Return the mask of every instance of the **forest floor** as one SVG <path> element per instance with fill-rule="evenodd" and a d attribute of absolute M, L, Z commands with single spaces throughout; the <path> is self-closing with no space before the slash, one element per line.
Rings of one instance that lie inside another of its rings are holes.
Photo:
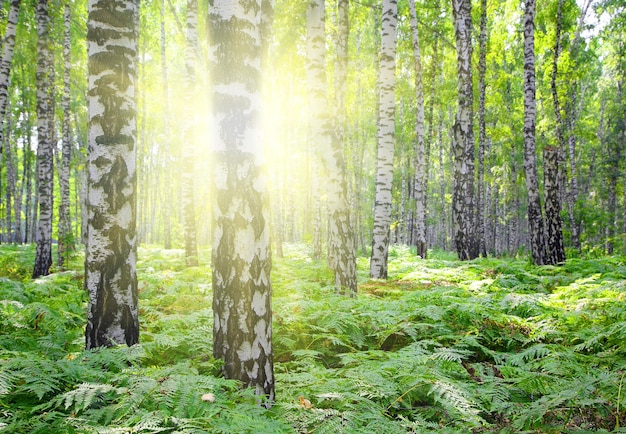
<path fill-rule="evenodd" d="M 194 433 L 503 433 L 626 432 L 626 391 L 622 388 L 626 374 L 626 257 L 570 259 L 560 267 L 534 267 L 525 259 L 480 259 L 464 263 L 437 251 L 427 260 L 418 259 L 405 247 L 391 249 L 388 281 L 368 280 L 368 258 L 358 258 L 359 294 L 353 299 L 334 294 L 332 276 L 322 261 L 312 261 L 306 246 L 285 245 L 285 259 L 275 258 L 273 272 L 274 349 L 277 403 L 269 410 L 259 407 L 250 390 L 241 390 L 236 383 L 219 377 L 219 362 L 212 358 L 211 272 L 209 265 L 185 269 L 182 251 L 141 247 L 138 268 L 140 299 L 141 345 L 84 352 L 86 295 L 82 287 L 82 258 L 76 257 L 67 271 L 32 281 L 33 246 L 0 246 L 0 433 L 25 433 L 185 432 Z M 208 264 L 208 253 L 203 251 L 202 262 Z"/>

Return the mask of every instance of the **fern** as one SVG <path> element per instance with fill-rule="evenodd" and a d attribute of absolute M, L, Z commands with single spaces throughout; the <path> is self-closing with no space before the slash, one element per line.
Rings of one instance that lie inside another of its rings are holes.
<path fill-rule="evenodd" d="M 75 414 L 82 412 L 93 405 L 98 406 L 102 405 L 105 402 L 107 394 L 110 397 L 114 395 L 124 393 L 126 390 L 116 388 L 108 384 L 99 384 L 82 383 L 78 387 L 71 391 L 67 392 L 63 395 L 64 401 L 64 405 L 66 410 L 71 408 Z"/>

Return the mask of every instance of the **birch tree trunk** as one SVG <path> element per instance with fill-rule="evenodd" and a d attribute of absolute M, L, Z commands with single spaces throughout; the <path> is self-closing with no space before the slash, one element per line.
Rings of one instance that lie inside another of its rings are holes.
<path fill-rule="evenodd" d="M 62 102 L 63 115 L 62 134 L 63 138 L 62 143 L 62 155 L 60 175 L 60 190 L 61 198 L 59 210 L 58 237 L 58 252 L 57 261 L 59 269 L 63 269 L 69 254 L 74 248 L 70 216 L 70 167 L 71 155 L 70 106 L 70 74 L 71 62 L 70 51 L 71 47 L 70 28 L 71 11 L 69 2 L 65 4 L 64 17 L 65 30 L 63 51 L 64 57 L 64 90 Z"/>
<path fill-rule="evenodd" d="M 378 141 L 376 187 L 374 210 L 374 226 L 372 244 L 372 252 L 370 262 L 370 278 L 387 279 L 387 266 L 391 219 L 395 129 L 395 70 L 397 11 L 397 0 L 383 0 L 382 25 L 379 77 L 379 102 Z"/>
<path fill-rule="evenodd" d="M 336 289 L 350 295 L 355 295 L 357 291 L 356 258 L 354 230 L 351 223 L 344 149 L 346 148 L 346 94 L 348 59 L 349 15 L 349 5 L 348 0 L 337 0 L 338 29 L 336 61 L 335 66 L 335 117 L 334 134 L 331 133 L 330 147 L 325 149 L 323 155 L 323 161 L 329 176 L 327 186 L 329 202 L 329 239 L 333 261 L 331 265 L 334 272 Z"/>
<path fill-rule="evenodd" d="M 222 370 L 227 378 L 237 379 L 265 398 L 264 404 L 269 407 L 274 399 L 274 384 L 272 338 L 270 221 L 264 164 L 261 122 L 262 113 L 261 80 L 262 26 L 261 0 L 214 0 L 209 8 L 209 24 L 212 47 L 211 64 L 213 119 L 213 225 L 212 274 L 214 322 L 213 355 L 224 362 Z"/>
<path fill-rule="evenodd" d="M 486 100 L 486 77 L 487 33 L 487 0 L 481 0 L 480 30 L 479 43 L 479 63 L 478 67 L 479 77 L 479 107 L 478 120 L 479 132 L 478 155 L 478 169 L 477 206 L 476 214 L 477 218 L 477 237 L 479 245 L 479 251 L 482 256 L 486 257 L 487 253 L 486 242 L 486 233 L 485 224 L 487 207 L 486 194 L 487 189 L 485 179 L 485 150 L 487 145 L 485 112 Z"/>
<path fill-rule="evenodd" d="M 53 188 L 54 164 L 53 145 L 51 140 L 50 119 L 52 108 L 52 102 L 49 95 L 51 68 L 49 42 L 49 25 L 50 21 L 48 0 L 39 0 L 36 9 L 38 40 L 37 70 L 36 74 L 37 86 L 37 125 L 38 137 L 37 160 L 37 183 L 39 210 L 36 238 L 37 246 L 33 278 L 50 274 L 49 270 L 52 263 L 52 240 Z"/>
<path fill-rule="evenodd" d="M 173 204 L 172 198 L 173 198 L 171 181 L 172 161 L 172 140 L 170 124 L 170 113 L 169 109 L 170 101 L 170 97 L 168 75 L 168 66 L 166 52 L 165 19 L 165 0 L 161 0 L 160 44 L 161 48 L 161 68 L 163 92 L 163 106 L 160 108 L 162 117 L 164 142 L 160 145 L 163 159 L 163 173 L 164 177 L 163 188 L 163 200 L 161 202 L 163 221 L 163 233 L 164 249 L 172 249 L 171 224 L 171 208 Z"/>
<path fill-rule="evenodd" d="M 560 214 L 561 210 L 561 204 L 560 197 L 561 189 L 559 183 L 560 178 L 559 174 L 558 163 L 560 156 L 560 151 L 559 147 L 545 146 L 544 151 L 544 180 L 545 200 L 546 222 L 546 263 L 552 265 L 558 264 L 565 261 L 565 254 L 562 230 L 562 223 Z"/>
<path fill-rule="evenodd" d="M 138 55 L 137 46 L 139 15 L 139 0 L 89 0 L 87 28 L 88 52 L 88 95 L 89 136 L 87 170 L 88 174 L 88 229 L 85 259 L 85 287 L 89 296 L 86 336 L 86 349 L 120 344 L 133 345 L 139 342 L 138 301 L 136 266 L 137 246 L 136 223 L 136 75 Z"/>
<path fill-rule="evenodd" d="M 538 174 L 537 174 L 535 133 L 536 127 L 535 73 L 534 30 L 534 22 L 536 5 L 535 0 L 525 0 L 524 35 L 524 160 L 525 179 L 528 201 L 528 216 L 530 249 L 533 257 L 533 262 L 537 265 L 544 265 L 546 258 L 543 219 L 538 184 Z"/>
<path fill-rule="evenodd" d="M 555 41 L 552 67 L 551 86 L 556 122 L 557 148 L 547 146 L 544 150 L 544 180 L 546 223 L 546 264 L 556 264 L 564 261 L 565 257 L 562 229 L 562 223 L 560 214 L 561 208 L 560 180 L 561 176 L 559 163 L 561 159 L 559 157 L 565 150 L 567 146 L 565 136 L 566 127 L 562 116 L 557 85 L 558 69 L 558 62 L 561 51 L 561 37 L 563 18 L 562 14 L 563 0 L 558 1 Z"/>
<path fill-rule="evenodd" d="M 328 221 L 329 263 L 334 272 L 336 289 L 354 295 L 357 289 L 356 274 L 356 260 L 353 231 L 351 227 L 347 196 L 347 188 L 343 147 L 345 120 L 345 92 L 347 69 L 347 37 L 348 33 L 347 4 L 338 3 L 339 31 L 336 70 L 335 97 L 335 122 L 331 117 L 328 102 L 326 71 L 325 26 L 325 14 L 324 1 L 310 1 L 307 11 L 307 83 L 309 90 L 308 100 L 311 113 L 310 133 L 312 142 L 323 164 L 329 217 Z"/>
<path fill-rule="evenodd" d="M 194 171 L 196 155 L 196 136 L 195 132 L 196 128 L 195 116 L 196 106 L 196 58 L 199 48 L 197 26 L 197 0 L 187 0 L 187 16 L 186 20 L 187 26 L 185 57 L 185 76 L 184 80 L 185 100 L 185 118 L 183 122 L 183 136 L 182 151 L 183 165 L 186 169 L 181 172 L 182 208 L 184 231 L 185 253 L 186 265 L 190 267 L 198 265 L 198 259 L 196 231 L 194 189 Z"/>
<path fill-rule="evenodd" d="M 453 210 L 455 226 L 455 244 L 457 253 L 460 260 L 466 260 L 476 258 L 479 254 L 479 247 L 476 235 L 476 205 L 474 187 L 474 153 L 473 108 L 472 55 L 471 33 L 472 29 L 471 0 L 452 0 L 457 53 L 458 87 L 458 107 L 454 126 L 453 149 L 454 160 L 453 177 Z"/>
<path fill-rule="evenodd" d="M 416 133 L 415 158 L 415 170 L 414 189 L 415 209 L 413 241 L 417 248 L 417 255 L 426 260 L 427 255 L 426 232 L 426 186 L 427 182 L 426 173 L 426 163 L 424 137 L 424 93 L 422 75 L 422 66 L 419 39 L 419 35 L 415 0 L 409 0 L 409 6 L 411 18 L 412 42 L 414 64 L 416 104 L 415 135 Z M 432 119 L 431 117 L 431 132 L 432 130 Z M 430 104 L 434 104 L 432 100 Z"/>
<path fill-rule="evenodd" d="M 6 213 L 6 242 L 11 243 L 16 242 L 16 235 L 14 231 L 12 221 L 13 205 L 13 201 L 16 195 L 17 187 L 16 189 L 17 183 L 16 164 L 14 160 L 11 142 L 12 128 L 11 116 L 6 116 L 6 135 L 4 138 L 4 143 L 6 175 L 6 186 L 5 193 L 6 201 L 5 205 Z M 17 213 L 15 220 L 19 220 L 19 216 Z"/>
<path fill-rule="evenodd" d="M 9 13 L 4 35 L 3 47 L 3 54 L 0 63 L 0 166 L 2 162 L 2 147 L 4 144 L 4 124 L 9 100 L 8 91 L 12 61 L 14 50 L 17 26 L 19 14 L 20 0 L 11 0 Z"/>

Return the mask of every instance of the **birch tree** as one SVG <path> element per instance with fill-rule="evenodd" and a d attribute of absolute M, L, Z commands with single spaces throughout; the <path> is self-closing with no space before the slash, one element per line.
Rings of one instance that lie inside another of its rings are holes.
<path fill-rule="evenodd" d="M 85 259 L 85 288 L 89 295 L 86 337 L 86 349 L 120 344 L 133 345 L 139 341 L 138 300 L 136 265 L 137 246 L 136 225 L 136 83 L 139 0 L 89 0 L 87 29 L 88 51 L 88 122 L 89 137 L 87 162 L 88 182 L 87 210 L 88 214 L 88 229 Z"/>
<path fill-rule="evenodd" d="M 553 264 L 563 262 L 565 258 L 561 216 L 561 201 L 560 170 L 559 163 L 561 159 L 560 154 L 565 151 L 566 146 L 565 133 L 565 125 L 562 118 L 561 107 L 557 86 L 558 70 L 558 63 L 561 52 L 561 35 L 563 23 L 563 0 L 558 0 L 557 17 L 551 79 L 551 86 L 556 122 L 557 147 L 546 146 L 544 150 L 544 179 L 545 201 L 546 235 L 546 263 Z"/>
<path fill-rule="evenodd" d="M 328 213 L 330 265 L 333 270 L 335 278 L 335 287 L 350 294 L 356 293 L 357 286 L 356 277 L 356 260 L 353 231 L 351 227 L 347 196 L 347 189 L 344 154 L 342 148 L 343 143 L 342 124 L 345 118 L 345 82 L 347 55 L 347 41 L 341 41 L 337 55 L 337 77 L 335 89 L 335 121 L 331 118 L 328 103 L 325 38 L 325 9 L 323 0 L 314 0 L 309 3 L 307 10 L 307 83 L 309 90 L 309 107 L 312 114 L 310 128 L 311 139 L 323 164 L 325 179 Z M 345 9 L 340 9 L 343 19 L 347 20 Z M 345 22 L 343 32 L 347 33 L 347 22 Z"/>
<path fill-rule="evenodd" d="M 371 257 L 370 262 L 370 278 L 387 279 L 387 267 L 391 220 L 393 172 L 395 137 L 395 88 L 396 80 L 395 73 L 397 10 L 397 0 L 383 0 L 382 7 L 382 21 L 381 44 L 379 66 L 379 116 L 377 132 L 378 144 L 377 158 L 376 189 L 374 207 L 374 222 Z"/>
<path fill-rule="evenodd" d="M 270 221 L 262 141 L 261 119 L 262 115 L 261 80 L 261 62 L 263 29 L 262 0 L 214 0 L 209 7 L 209 24 L 212 49 L 210 59 L 212 86 L 213 132 L 213 226 L 212 273 L 214 323 L 213 336 L 213 355 L 223 361 L 222 371 L 226 377 L 239 380 L 245 385 L 254 389 L 256 394 L 265 397 L 264 405 L 270 406 L 274 398 L 274 384 L 272 338 Z"/>
<path fill-rule="evenodd" d="M 546 260 L 544 226 L 539 192 L 536 156 L 536 115 L 534 34 L 536 5 L 535 0 L 525 0 L 524 32 L 524 163 L 525 179 L 528 203 L 529 244 L 533 260 L 536 265 L 544 265 Z"/>
<path fill-rule="evenodd" d="M 476 206 L 474 188 L 474 153 L 473 114 L 472 52 L 471 34 L 472 30 L 471 0 L 452 0 L 457 53 L 458 91 L 458 107 L 453 132 L 453 215 L 455 226 L 455 244 L 457 253 L 460 260 L 466 260 L 476 258 L 479 254 L 479 247 L 476 236 Z"/>
<path fill-rule="evenodd" d="M 197 106 L 196 101 L 196 88 L 195 84 L 197 79 L 196 69 L 197 65 L 196 59 L 199 48 L 197 25 L 197 0 L 187 0 L 187 13 L 186 17 L 187 29 L 186 35 L 184 88 L 185 92 L 185 117 L 183 125 L 183 137 L 182 150 L 183 166 L 187 168 L 181 172 L 181 191 L 182 213 L 184 230 L 185 258 L 187 266 L 198 266 L 198 260 L 196 232 L 194 189 L 194 178 L 196 135 L 195 111 Z"/>
<path fill-rule="evenodd" d="M 425 116 L 424 105 L 424 92 L 422 76 L 422 66 L 419 37 L 418 25 L 415 0 L 409 0 L 409 6 L 411 19 L 412 41 L 416 105 L 415 134 L 416 134 L 415 155 L 415 168 L 414 191 L 415 206 L 414 227 L 413 241 L 417 248 L 417 255 L 425 259 L 427 255 L 426 240 L 426 188 L 427 184 L 426 169 L 426 160 L 424 138 L 424 120 Z"/>
<path fill-rule="evenodd" d="M 64 11 L 64 42 L 63 47 L 64 69 L 64 87 L 62 101 L 63 118 L 62 131 L 62 152 L 61 169 L 59 174 L 60 182 L 60 193 L 61 197 L 59 209 L 58 238 L 58 251 L 57 262 L 60 269 L 63 269 L 69 253 L 74 247 L 70 216 L 70 172 L 71 150 L 70 95 L 71 45 L 70 33 L 71 7 L 69 2 L 67 2 Z"/>
<path fill-rule="evenodd" d="M 17 24 L 18 24 L 19 11 L 21 0 L 11 0 L 9 12 L 3 40 L 3 53 L 0 62 L 0 164 L 2 160 L 2 148 L 4 144 L 4 126 L 9 100 L 8 92 L 10 75 L 15 44 Z"/>
<path fill-rule="evenodd" d="M 477 237 L 479 245 L 479 251 L 481 255 L 486 256 L 486 232 L 485 227 L 487 203 L 486 193 L 487 189 L 485 181 L 485 154 L 487 138 L 486 131 L 486 68 L 487 46 L 488 35 L 487 32 L 487 0 L 481 0 L 480 21 L 479 52 L 479 60 L 478 69 L 479 77 L 478 82 L 479 90 L 478 127 L 479 131 L 478 148 L 478 168 L 477 204 L 476 214 L 477 220 Z"/>
<path fill-rule="evenodd" d="M 54 173 L 53 160 L 54 160 L 52 138 L 50 128 L 51 124 L 50 120 L 52 108 L 52 102 L 50 98 L 50 79 L 51 69 L 49 41 L 49 27 L 50 21 L 48 0 L 38 0 L 36 11 L 38 42 L 36 79 L 37 83 L 37 130 L 38 136 L 37 159 L 37 177 L 39 212 L 39 217 L 37 225 L 36 239 L 37 245 L 33 278 L 50 274 L 49 270 L 52 263 L 52 228 L 53 206 L 53 177 Z"/>

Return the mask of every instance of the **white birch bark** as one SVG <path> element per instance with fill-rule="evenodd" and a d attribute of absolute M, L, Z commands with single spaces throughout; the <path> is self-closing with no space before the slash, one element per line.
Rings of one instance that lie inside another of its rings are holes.
<path fill-rule="evenodd" d="M 426 242 L 426 186 L 427 182 L 424 137 L 424 120 L 425 116 L 424 107 L 424 93 L 422 75 L 422 67 L 415 0 L 409 0 L 409 6 L 411 18 L 412 42 L 414 63 L 416 107 L 415 132 L 416 136 L 415 155 L 415 173 L 414 188 L 415 210 L 415 223 L 413 241 L 417 248 L 417 255 L 425 259 L 427 255 Z"/>
<path fill-rule="evenodd" d="M 458 107 L 454 126 L 453 147 L 454 162 L 453 167 L 453 217 L 455 225 L 455 244 L 457 253 L 460 260 L 466 260 L 476 258 L 479 254 L 479 248 L 476 236 L 476 208 L 474 186 L 474 150 L 473 113 L 472 50 L 471 34 L 472 30 L 471 0 L 452 0 L 457 53 L 458 89 Z"/>
<path fill-rule="evenodd" d="M 187 0 L 187 13 L 186 17 L 187 29 L 186 37 L 184 91 L 185 89 L 185 117 L 183 125 L 182 158 L 184 162 L 183 166 L 185 169 L 181 171 L 181 200 L 184 231 L 185 253 L 186 266 L 198 266 L 198 260 L 196 232 L 194 189 L 195 185 L 194 181 L 196 152 L 196 124 L 195 120 L 197 104 L 195 83 L 197 78 L 196 69 L 197 65 L 196 58 L 199 48 L 197 25 L 197 0 Z"/>
<path fill-rule="evenodd" d="M 37 159 L 37 183 L 39 210 L 39 217 L 37 224 L 36 240 L 37 244 L 33 278 L 47 275 L 52 264 L 52 233 L 54 157 L 50 126 L 50 119 L 52 108 L 52 103 L 49 92 L 51 71 L 49 41 L 49 27 L 50 19 L 47 0 L 39 0 L 36 8 L 38 40 L 37 71 L 36 75 L 37 83 L 37 128 L 38 136 Z"/>
<path fill-rule="evenodd" d="M 477 208 L 477 235 L 479 246 L 479 251 L 482 256 L 486 256 L 486 210 L 488 209 L 486 199 L 486 192 L 487 188 L 485 180 L 485 151 L 487 138 L 486 133 L 486 63 L 488 35 L 487 32 L 487 0 L 481 0 L 480 32 L 479 41 L 479 108 L 478 121 L 479 127 L 478 160 L 478 165 Z"/>
<path fill-rule="evenodd" d="M 172 154 L 173 156 L 170 122 L 170 98 L 168 74 L 168 65 L 166 49 L 165 20 L 165 0 L 161 0 L 160 31 L 162 90 L 163 106 L 159 108 L 162 116 L 164 142 L 160 148 L 163 160 L 163 187 L 161 204 L 163 223 L 163 240 L 165 249 L 172 249 L 172 244 L 171 227 L 173 199 L 172 176 Z"/>
<path fill-rule="evenodd" d="M 137 249 L 136 222 L 136 85 L 139 0 L 89 0 L 87 29 L 88 49 L 88 155 L 87 160 L 88 182 L 87 210 L 88 214 L 88 229 L 85 259 L 85 287 L 89 296 L 86 336 L 86 349 L 121 344 L 132 345 L 138 342 L 139 334 L 136 263 Z"/>
<path fill-rule="evenodd" d="M 21 0 L 11 0 L 9 13 L 4 35 L 3 46 L 3 54 L 0 63 L 0 166 L 2 162 L 2 147 L 4 144 L 4 130 L 3 126 L 5 121 L 9 99 L 8 92 L 11 68 L 14 51 L 17 24 L 18 24 L 19 11 Z"/>
<path fill-rule="evenodd" d="M 566 127 L 562 115 L 557 85 L 558 71 L 558 62 L 561 51 L 561 36 L 563 21 L 563 0 L 558 1 L 555 41 L 552 66 L 551 87 L 556 121 L 557 147 L 546 146 L 544 150 L 544 179 L 545 201 L 546 235 L 546 264 L 555 264 L 565 261 L 565 256 L 562 229 L 562 223 L 560 214 L 561 210 L 560 178 L 559 155 L 564 152 L 567 146 L 565 136 Z"/>
<path fill-rule="evenodd" d="M 263 25 L 260 0 L 215 0 L 209 8 L 209 25 L 212 45 L 210 59 L 213 94 L 212 141 L 214 166 L 213 175 L 213 225 L 212 274 L 214 322 L 213 355 L 224 362 L 222 370 L 227 378 L 237 379 L 263 397 L 265 406 L 270 406 L 274 399 L 274 384 L 272 338 L 270 220 L 261 123 L 262 114 L 261 73 L 261 61 Z"/>
<path fill-rule="evenodd" d="M 536 265 L 545 265 L 545 243 L 544 228 L 538 184 L 535 135 L 536 125 L 535 73 L 534 30 L 534 25 L 536 4 L 534 0 L 525 0 L 524 33 L 524 161 L 525 179 L 528 203 L 529 242 L 533 260 Z"/>
<path fill-rule="evenodd" d="M 331 111 L 328 102 L 326 69 L 325 26 L 325 9 L 323 0 L 310 1 L 307 11 L 307 54 L 308 62 L 307 69 L 308 103 L 311 111 L 310 138 L 315 150 L 314 157 L 320 157 L 323 164 L 328 213 L 328 236 L 330 265 L 334 272 L 336 289 L 351 294 L 356 293 L 356 262 L 353 237 L 348 206 L 344 156 L 342 147 L 344 114 L 345 77 L 347 61 L 347 42 L 342 41 L 338 55 L 339 74 L 336 84 L 335 125 L 330 115 Z M 336 126 L 336 135 L 332 129 Z"/>
<path fill-rule="evenodd" d="M 370 278 L 387 279 L 387 267 L 391 220 L 393 171 L 395 138 L 395 73 L 397 10 L 397 0 L 383 0 L 381 43 L 379 73 L 379 107 L 377 164 L 376 187 L 374 210 L 374 225 L 372 241 L 372 252 L 370 262 Z"/>
<path fill-rule="evenodd" d="M 64 23 L 65 27 L 63 51 L 64 63 L 64 88 L 62 102 L 63 117 L 62 130 L 62 150 L 61 169 L 59 173 L 60 180 L 60 191 L 61 197 L 59 209 L 58 238 L 58 250 L 57 263 L 59 268 L 63 270 L 70 252 L 74 247 L 70 217 L 70 179 L 71 143 L 70 118 L 71 114 L 70 109 L 70 77 L 71 59 L 70 55 L 71 43 L 70 35 L 71 13 L 69 1 L 65 6 L 64 15 Z"/>

